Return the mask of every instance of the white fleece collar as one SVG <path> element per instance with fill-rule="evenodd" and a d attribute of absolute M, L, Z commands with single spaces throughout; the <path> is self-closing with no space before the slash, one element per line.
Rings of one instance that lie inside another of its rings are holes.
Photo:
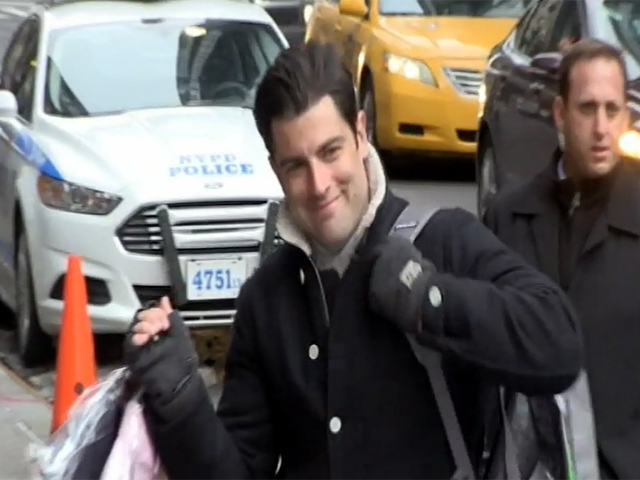
<path fill-rule="evenodd" d="M 350 262 L 353 254 L 365 231 L 371 224 L 384 197 L 386 189 L 386 178 L 381 159 L 373 146 L 369 144 L 368 163 L 369 187 L 371 201 L 356 231 L 342 251 L 336 255 L 329 254 L 312 248 L 311 243 L 294 223 L 285 201 L 279 211 L 277 222 L 277 230 L 282 240 L 299 248 L 306 253 L 309 257 L 313 257 L 316 264 L 320 270 L 335 269 L 341 277 Z"/>

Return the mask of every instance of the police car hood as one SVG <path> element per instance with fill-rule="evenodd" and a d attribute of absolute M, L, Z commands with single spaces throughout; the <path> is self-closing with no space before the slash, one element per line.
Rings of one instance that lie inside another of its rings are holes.
<path fill-rule="evenodd" d="M 145 201 L 169 201 L 175 199 L 195 199 L 211 196 L 222 198 L 238 197 L 281 198 L 281 189 L 268 163 L 268 153 L 256 129 L 251 110 L 234 107 L 187 107 L 181 108 L 142 110 L 100 117 L 67 119 L 48 119 L 39 126 L 40 133 L 54 149 L 65 178 L 76 183 L 118 194 L 124 191 Z"/>

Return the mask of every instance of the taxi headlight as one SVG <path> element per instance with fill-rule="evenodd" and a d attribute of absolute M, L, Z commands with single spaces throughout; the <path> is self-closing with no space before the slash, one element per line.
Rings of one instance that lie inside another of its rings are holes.
<path fill-rule="evenodd" d="M 406 57 L 390 53 L 385 53 L 384 58 L 384 63 L 386 70 L 393 74 L 401 75 L 408 79 L 417 80 L 432 86 L 437 87 L 437 83 L 429 67 L 424 62 Z"/>
<path fill-rule="evenodd" d="M 619 148 L 621 153 L 626 156 L 636 159 L 640 159 L 640 133 L 633 130 L 631 130 L 626 132 L 620 137 L 619 142 Z"/>
<path fill-rule="evenodd" d="M 478 118 L 482 117 L 482 116 L 484 112 L 484 108 L 486 101 L 486 85 L 484 81 L 480 84 L 480 86 L 478 92 Z"/>
<path fill-rule="evenodd" d="M 38 179 L 38 184 L 37 184 L 39 197 L 43 204 L 49 207 L 70 212 L 91 215 L 107 215 L 113 211 L 122 201 L 121 197 L 53 178 L 47 175 L 41 174 Z"/>
<path fill-rule="evenodd" d="M 303 11 L 303 15 L 305 24 L 308 24 L 310 19 L 312 15 L 314 6 L 309 4 L 310 5 L 305 5 Z"/>

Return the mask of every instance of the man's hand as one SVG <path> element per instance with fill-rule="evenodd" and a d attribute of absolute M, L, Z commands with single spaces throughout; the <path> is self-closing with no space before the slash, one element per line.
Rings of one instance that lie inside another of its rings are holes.
<path fill-rule="evenodd" d="M 160 301 L 159 307 L 141 311 L 136 317 L 133 325 L 131 342 L 137 346 L 141 346 L 153 339 L 155 341 L 159 339 L 159 334 L 168 330 L 170 326 L 169 317 L 173 310 L 171 303 L 168 297 L 163 297 Z"/>
<path fill-rule="evenodd" d="M 412 243 L 403 237 L 395 236 L 390 236 L 378 249 L 370 280 L 370 287 L 369 298 L 372 309 L 397 325 L 403 330 L 410 333 L 416 333 L 421 332 L 423 299 L 427 293 L 427 287 L 429 279 L 436 270 L 432 263 L 425 259 Z"/>
<path fill-rule="evenodd" d="M 130 331 L 126 336 L 124 350 L 124 359 L 131 372 L 133 379 L 143 388 L 145 401 L 158 413 L 171 417 L 169 405 L 175 404 L 174 400 L 192 383 L 199 380 L 197 371 L 198 357 L 189 332 L 178 311 L 174 311 L 168 298 L 162 297 L 159 306 L 139 311 L 134 319 Z"/>

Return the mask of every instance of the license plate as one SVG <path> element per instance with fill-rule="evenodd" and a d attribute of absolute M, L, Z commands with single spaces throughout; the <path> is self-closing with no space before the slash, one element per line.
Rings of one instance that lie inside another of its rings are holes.
<path fill-rule="evenodd" d="M 187 287 L 187 296 L 189 300 L 205 300 L 237 298 L 240 288 L 245 281 L 247 276 L 247 266 L 245 258 L 240 257 L 231 259 L 217 259 L 193 260 L 187 261 L 186 267 Z"/>

